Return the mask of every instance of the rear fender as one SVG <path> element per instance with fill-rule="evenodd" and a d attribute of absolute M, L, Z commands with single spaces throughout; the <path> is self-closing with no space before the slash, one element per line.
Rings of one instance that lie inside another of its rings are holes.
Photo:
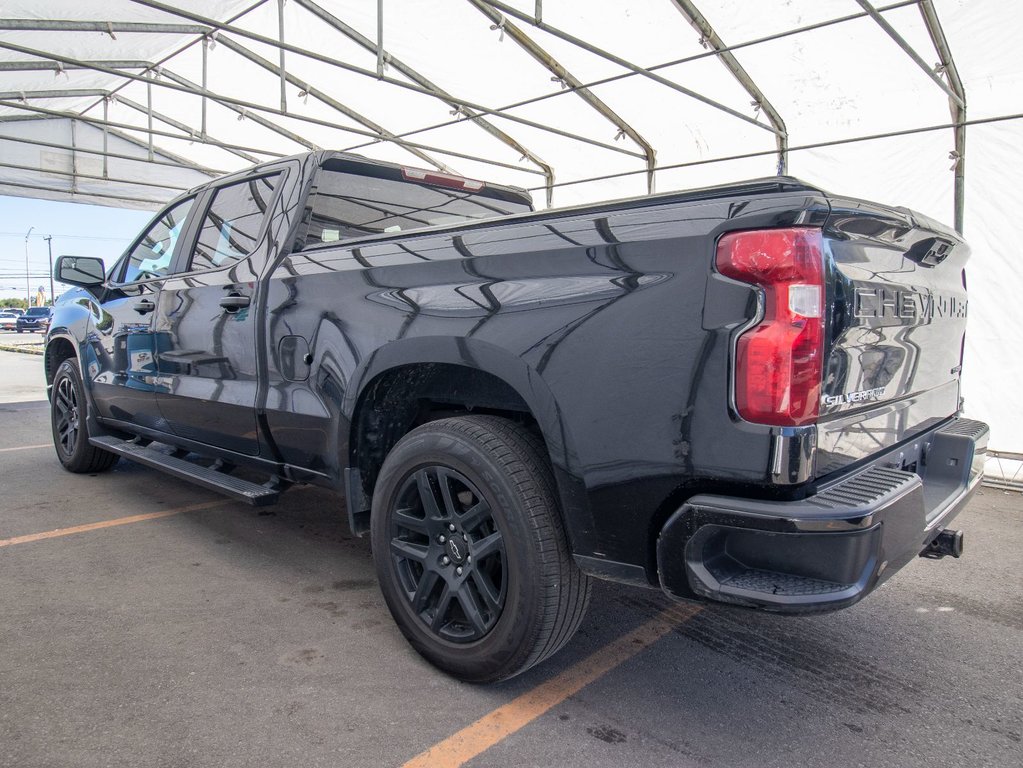
<path fill-rule="evenodd" d="M 450 364 L 478 370 L 489 374 L 503 381 L 525 402 L 542 433 L 554 471 L 562 504 L 563 519 L 573 553 L 585 555 L 591 553 L 595 545 L 594 525 L 572 441 L 555 398 L 541 377 L 517 356 L 487 342 L 461 337 L 438 337 L 403 339 L 379 348 L 355 371 L 342 406 L 343 412 L 349 424 L 356 425 L 356 409 L 367 387 L 381 375 L 396 368 L 417 364 Z M 350 443 L 340 446 L 340 456 L 350 456 Z"/>

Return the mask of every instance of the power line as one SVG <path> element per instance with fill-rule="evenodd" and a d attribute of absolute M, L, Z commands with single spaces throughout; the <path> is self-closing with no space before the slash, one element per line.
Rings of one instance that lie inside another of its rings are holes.
<path fill-rule="evenodd" d="M 54 233 L 51 237 L 64 239 L 93 240 L 119 242 L 124 242 L 132 239 L 134 235 L 122 237 L 109 237 L 97 236 L 75 235 L 70 235 Z M 10 237 L 25 238 L 25 233 L 9 232 L 0 232 L 0 237 Z M 37 235 L 30 236 L 43 238 L 47 235 L 43 233 Z"/>

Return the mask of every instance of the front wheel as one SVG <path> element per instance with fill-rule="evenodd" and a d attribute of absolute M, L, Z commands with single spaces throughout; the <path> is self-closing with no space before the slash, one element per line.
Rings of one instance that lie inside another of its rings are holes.
<path fill-rule="evenodd" d="M 91 445 L 89 440 L 84 387 L 75 361 L 69 358 L 61 363 L 54 377 L 51 393 L 51 425 L 54 444 L 58 458 L 66 470 L 77 473 L 93 473 L 108 470 L 119 460 L 117 455 Z"/>
<path fill-rule="evenodd" d="M 371 525 L 374 560 L 384 598 L 401 631 L 418 652 L 441 670 L 467 682 L 493 682 L 513 676 L 553 655 L 573 636 L 584 615 L 590 595 L 590 582 L 570 557 L 560 515 L 553 477 L 542 442 L 528 430 L 508 420 L 486 415 L 445 419 L 423 425 L 402 438 L 386 458 L 374 492 Z"/>

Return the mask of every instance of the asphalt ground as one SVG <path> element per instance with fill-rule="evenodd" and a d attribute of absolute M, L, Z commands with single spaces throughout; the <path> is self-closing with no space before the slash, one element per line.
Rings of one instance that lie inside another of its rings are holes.
<path fill-rule="evenodd" d="M 865 601 L 835 614 L 795 618 L 673 603 L 657 592 L 598 582 L 589 614 L 576 638 L 556 658 L 505 684 L 483 687 L 461 684 L 435 671 L 409 648 L 392 623 L 374 580 L 368 541 L 349 537 L 338 498 L 319 489 L 293 489 L 273 508 L 257 510 L 123 461 L 109 474 L 77 477 L 61 470 L 50 445 L 40 357 L 0 352 L 0 702 L 0 765 L 25 767 L 158 766 L 547 766 L 1014 766 L 1023 765 L 1023 497 L 985 488 L 956 522 L 968 535 L 963 560 L 916 561 Z"/>

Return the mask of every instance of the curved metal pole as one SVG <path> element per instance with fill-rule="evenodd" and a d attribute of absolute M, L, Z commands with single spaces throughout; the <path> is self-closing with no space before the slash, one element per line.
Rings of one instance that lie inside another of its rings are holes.
<path fill-rule="evenodd" d="M 279 77 L 335 110 L 389 141 L 397 140 L 396 135 L 374 121 L 340 102 L 296 76 L 286 72 L 277 65 L 227 37 L 221 37 L 218 42 L 226 48 Z M 446 164 L 417 148 L 402 145 L 398 142 L 402 148 L 440 171 L 458 175 L 456 171 Z"/>
<path fill-rule="evenodd" d="M 526 22 L 543 31 L 626 69 L 635 74 L 640 75 L 670 89 L 683 94 L 765 130 L 774 132 L 774 128 L 759 122 L 751 117 L 653 72 L 651 68 L 644 68 L 613 54 L 559 29 L 543 22 L 537 22 L 533 17 L 497 0 L 484 0 L 488 5 L 510 16 Z"/>
<path fill-rule="evenodd" d="M 935 72 L 919 55 L 916 51 L 893 27 L 868 0 L 855 0 L 892 39 L 924 72 L 929 78 L 955 102 L 961 106 L 965 106 L 962 100 Z"/>
<path fill-rule="evenodd" d="M 318 62 L 400 88 L 430 96 L 436 96 L 418 84 L 391 77 L 378 77 L 374 70 L 368 70 L 338 59 L 263 35 L 253 32 L 229 23 L 224 23 L 157 0 L 129 0 L 136 4 L 160 10 L 172 15 L 202 23 L 215 29 L 276 48 L 280 48 Z M 554 126 L 507 113 L 501 113 L 502 118 L 544 131 L 620 153 L 639 157 L 639 154 L 627 149 L 562 130 Z M 457 97 L 451 96 L 460 106 L 484 113 L 493 113 L 483 105 Z M 497 165 L 505 165 L 494 161 L 484 161 Z M 459 153 L 448 152 L 455 157 Z M 295 113 L 289 116 L 299 118 Z"/>
<path fill-rule="evenodd" d="M 67 64 L 74 64 L 88 69 L 113 75 L 132 81 L 147 83 L 163 88 L 207 97 L 224 105 L 231 104 L 249 110 L 253 110 L 277 116 L 289 117 L 295 120 L 372 138 L 378 141 L 389 141 L 374 132 L 353 127 L 340 127 L 334 122 L 295 113 L 285 114 L 278 109 L 255 103 L 200 89 L 196 89 L 163 80 L 152 80 L 141 75 L 104 66 L 97 62 L 87 62 L 51 52 L 43 51 L 0 41 L 0 49 L 5 49 Z M 413 147 L 451 156 L 472 160 L 525 173 L 540 173 L 532 169 L 527 169 L 499 161 L 467 154 L 455 150 L 418 143 L 408 142 L 396 136 L 391 142 L 404 147 Z M 131 130 L 145 130 L 133 126 Z"/>
<path fill-rule="evenodd" d="M 647 184 L 649 194 L 655 191 L 654 173 L 656 168 L 656 152 L 652 145 L 610 107 L 584 85 L 540 45 L 498 11 L 482 0 L 469 0 L 467 1 L 495 24 L 528 54 L 547 69 L 560 81 L 573 88 L 575 93 L 591 107 L 617 127 L 621 133 L 627 136 L 640 146 L 645 156 L 647 165 Z"/>
<path fill-rule="evenodd" d="M 428 90 L 441 100 L 503 143 L 510 147 L 542 170 L 547 180 L 547 205 L 551 207 L 553 188 L 555 179 L 553 167 L 518 141 L 492 123 L 477 111 L 459 104 L 450 94 L 413 68 L 384 50 L 382 46 L 369 39 L 312 0 L 296 0 L 297 4 L 313 14 L 321 20 L 353 41 L 369 52 L 377 55 L 379 61 L 385 61 L 411 80 Z"/>
<path fill-rule="evenodd" d="M 708 20 L 691 0 L 673 0 L 676 7 L 701 36 L 701 41 L 707 44 L 717 53 L 717 57 L 753 99 L 755 104 L 760 108 L 776 131 L 776 141 L 778 149 L 778 162 L 777 171 L 778 175 L 785 175 L 788 170 L 788 136 L 786 124 L 780 114 L 771 103 L 763 92 L 718 35 Z"/>
<path fill-rule="evenodd" d="M 929 34 L 938 54 L 941 69 L 946 74 L 950 87 L 959 98 L 958 102 L 950 98 L 949 103 L 954 126 L 955 147 L 954 154 L 955 165 L 954 188 L 954 225 L 957 232 L 963 234 L 965 199 L 965 163 L 967 111 L 965 87 L 961 79 L 937 13 L 931 0 L 923 0 L 920 5 L 920 10 Z"/>

